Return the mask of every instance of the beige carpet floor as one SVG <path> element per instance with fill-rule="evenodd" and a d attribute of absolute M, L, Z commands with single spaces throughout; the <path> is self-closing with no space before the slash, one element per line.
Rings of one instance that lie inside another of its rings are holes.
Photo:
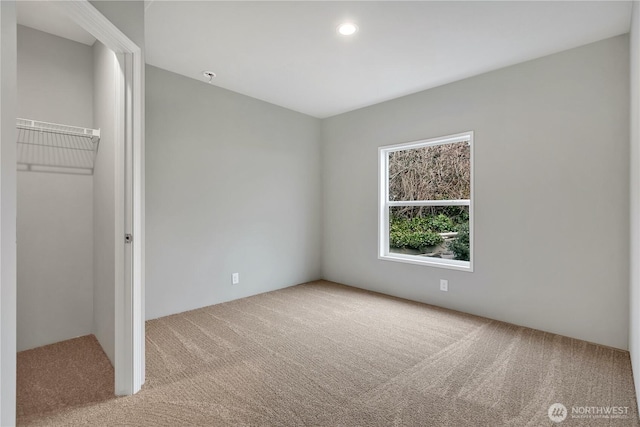
<path fill-rule="evenodd" d="M 59 412 L 19 418 L 21 425 L 228 426 L 639 426 L 628 353 L 573 339 L 325 282 L 314 282 L 147 322 L 147 383 L 138 395 L 65 409 Z M 573 407 L 627 407 L 628 418 L 618 419 L 568 418 L 560 424 L 552 423 L 547 414 L 550 404 L 563 403 L 571 413 Z"/>
<path fill-rule="evenodd" d="M 18 419 L 43 416 L 45 414 L 56 412 L 72 407 L 103 401 L 114 398 L 114 370 L 98 341 L 94 335 L 89 335 L 17 353 L 17 377 L 16 410 Z"/>

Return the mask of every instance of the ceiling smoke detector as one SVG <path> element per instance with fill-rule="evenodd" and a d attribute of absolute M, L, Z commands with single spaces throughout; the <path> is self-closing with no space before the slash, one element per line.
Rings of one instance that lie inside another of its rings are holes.
<path fill-rule="evenodd" d="M 203 74 L 204 77 L 208 79 L 207 83 L 212 84 L 212 80 L 216 77 L 216 74 L 214 72 L 208 71 L 204 71 Z"/>

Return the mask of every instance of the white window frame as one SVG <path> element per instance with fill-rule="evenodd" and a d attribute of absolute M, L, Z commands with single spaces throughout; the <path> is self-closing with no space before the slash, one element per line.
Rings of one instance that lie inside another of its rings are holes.
<path fill-rule="evenodd" d="M 473 272 L 474 254 L 473 246 L 474 240 L 473 211 L 474 193 L 474 145 L 473 141 L 474 137 L 473 130 L 464 133 L 392 145 L 379 147 L 379 183 L 378 187 L 379 193 L 378 258 L 382 260 L 392 261 Z M 450 144 L 460 142 L 467 142 L 470 147 L 470 199 L 452 200 L 389 201 L 389 153 L 431 146 Z M 470 261 L 453 260 L 395 253 L 389 251 L 389 211 L 392 206 L 469 206 L 469 214 Z"/>

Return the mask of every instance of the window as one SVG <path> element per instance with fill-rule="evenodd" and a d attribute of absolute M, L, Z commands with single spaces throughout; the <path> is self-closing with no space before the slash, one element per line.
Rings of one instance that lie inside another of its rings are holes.
<path fill-rule="evenodd" d="M 472 271 L 473 253 L 473 170 L 473 131 L 460 134 L 379 148 L 379 165 L 380 169 L 379 190 L 379 259 L 442 267 L 468 271 Z"/>

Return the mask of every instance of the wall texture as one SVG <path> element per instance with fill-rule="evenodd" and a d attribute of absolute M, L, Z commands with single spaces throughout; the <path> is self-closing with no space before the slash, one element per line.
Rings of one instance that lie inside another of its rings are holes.
<path fill-rule="evenodd" d="M 323 144 L 324 222 L 323 275 L 326 279 L 624 349 L 628 345 L 629 221 L 629 67 L 628 36 L 620 36 L 324 120 L 322 124 Z M 377 260 L 377 147 L 397 143 L 468 131 L 475 130 L 475 271 L 471 273 Z M 437 290 L 440 278 L 449 279 L 449 293 Z"/>
<path fill-rule="evenodd" d="M 26 118 L 91 128 L 93 124 L 93 70 L 92 47 L 83 44 L 19 25 L 18 32 L 18 117 Z"/>
<path fill-rule="evenodd" d="M 117 62 L 115 54 L 98 41 L 93 45 L 94 77 L 94 125 L 102 130 L 99 150 L 94 167 L 93 184 L 93 231 L 94 239 L 93 262 L 94 267 L 93 276 L 93 332 L 113 365 L 115 354 L 115 238 L 115 147 L 114 140 L 115 96 L 116 92 L 115 77 Z"/>
<path fill-rule="evenodd" d="M 15 126 L 16 112 L 16 90 L 17 86 L 16 67 L 17 62 L 16 21 L 15 1 L 0 1 L 0 162 L 0 332 L 0 426 L 15 426 L 16 400 L 15 392 L 16 388 L 16 203 L 16 130 Z"/>
<path fill-rule="evenodd" d="M 91 333 L 93 313 L 93 236 L 92 177 L 84 175 L 19 171 L 18 176 L 18 222 L 17 347 L 18 351 L 40 346 Z M 22 26 L 18 26 L 18 104 L 19 117 L 92 128 L 93 94 L 93 60 L 91 47 Z"/>
<path fill-rule="evenodd" d="M 18 178 L 18 310 L 17 339 L 18 351 L 36 347 L 88 334 L 92 332 L 93 309 L 93 188 L 91 175 L 79 175 L 18 171 Z"/>
<path fill-rule="evenodd" d="M 630 287 L 629 300 L 630 304 L 629 323 L 629 348 L 636 389 L 636 396 L 639 400 L 640 407 L 640 261 L 640 8 L 637 2 L 634 2 L 633 7 L 630 36 L 630 126 L 630 236 Z"/>
<path fill-rule="evenodd" d="M 309 281 L 320 277 L 321 207 L 319 120 L 147 65 L 146 72 L 146 241 L 147 259 L 146 314 L 149 319 Z M 240 273 L 240 284 L 231 285 L 231 274 Z"/>

